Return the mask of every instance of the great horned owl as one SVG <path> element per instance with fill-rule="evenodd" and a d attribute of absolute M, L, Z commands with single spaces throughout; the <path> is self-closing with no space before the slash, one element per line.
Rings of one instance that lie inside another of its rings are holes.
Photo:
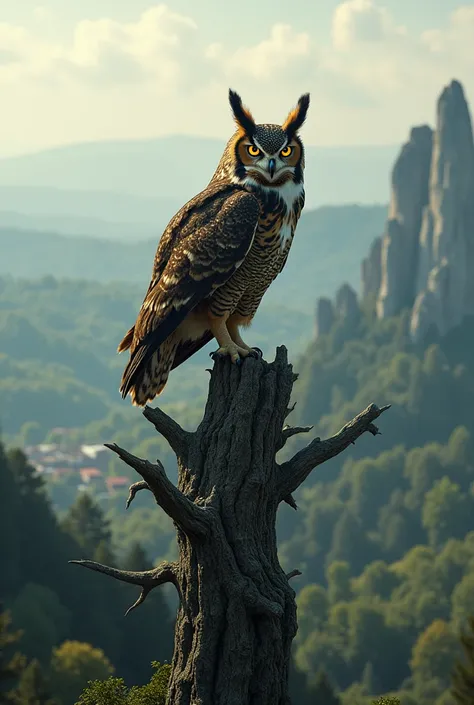
<path fill-rule="evenodd" d="M 239 329 L 250 324 L 266 290 L 285 265 L 297 223 L 304 205 L 304 149 L 298 131 L 304 123 L 309 105 L 309 94 L 302 95 L 282 125 L 257 124 L 237 93 L 229 90 L 229 99 L 237 129 L 229 141 L 211 181 L 205 189 L 182 207 L 169 223 L 160 240 L 155 257 L 151 281 L 135 324 L 127 333 L 118 347 L 119 353 L 130 348 L 130 357 L 123 374 L 120 390 L 123 397 L 130 393 L 133 404 L 141 406 L 163 391 L 170 372 L 215 337 L 219 346 L 216 354 L 229 356 L 233 363 L 240 363 L 241 359 L 257 352 L 242 340 Z"/>

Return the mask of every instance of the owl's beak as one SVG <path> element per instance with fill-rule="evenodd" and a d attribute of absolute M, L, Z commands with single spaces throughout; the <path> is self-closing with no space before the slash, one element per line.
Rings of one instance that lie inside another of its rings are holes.
<path fill-rule="evenodd" d="M 276 162 L 274 158 L 270 158 L 268 164 L 268 171 L 270 175 L 271 178 L 273 178 L 275 172 L 276 166 Z"/>

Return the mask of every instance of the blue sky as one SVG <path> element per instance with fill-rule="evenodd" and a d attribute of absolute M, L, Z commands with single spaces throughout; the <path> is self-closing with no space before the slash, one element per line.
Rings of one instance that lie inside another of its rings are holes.
<path fill-rule="evenodd" d="M 176 0 L 165 5 L 143 0 L 50 0 L 41 5 L 33 0 L 0 0 L 0 82 L 2 94 L 2 130 L 0 136 L 0 154 L 22 152 L 47 146 L 89 140 L 148 137 L 179 132 L 226 138 L 232 129 L 226 96 L 229 85 L 239 91 L 259 121 L 281 121 L 301 92 L 311 91 L 312 103 L 304 135 L 308 143 L 324 145 L 349 144 L 384 144 L 404 141 L 412 124 L 434 121 L 436 96 L 451 78 L 462 80 L 468 97 L 474 100 L 474 3 L 451 0 L 318 0 L 241 0 L 238 4 L 216 0 Z"/>

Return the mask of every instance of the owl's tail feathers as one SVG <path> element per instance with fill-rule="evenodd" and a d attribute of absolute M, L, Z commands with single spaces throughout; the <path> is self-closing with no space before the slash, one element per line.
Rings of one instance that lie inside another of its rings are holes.
<path fill-rule="evenodd" d="M 138 354 L 139 360 L 132 355 L 123 373 L 120 390 L 124 399 L 130 393 L 132 405 L 143 406 L 148 402 L 152 400 L 162 392 L 166 384 L 173 365 L 177 344 L 172 335 L 162 343 L 158 349 L 150 356 Z M 140 354 L 140 348 L 135 352 Z"/>
<path fill-rule="evenodd" d="M 117 349 L 117 352 L 120 353 L 124 351 L 129 349 L 132 343 L 134 334 L 135 326 L 132 326 L 126 334 L 120 343 Z"/>

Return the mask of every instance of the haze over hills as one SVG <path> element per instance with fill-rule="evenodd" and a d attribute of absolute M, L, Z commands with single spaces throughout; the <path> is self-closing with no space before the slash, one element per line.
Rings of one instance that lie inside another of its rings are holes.
<path fill-rule="evenodd" d="M 30 226 L 18 221 L 18 215 L 37 218 L 37 228 L 53 227 L 58 216 L 71 218 L 65 228 L 66 234 L 95 234 L 101 237 L 115 236 L 113 223 L 144 225 L 161 230 L 180 205 L 200 191 L 208 182 L 224 148 L 223 141 L 187 136 L 172 136 L 152 140 L 118 141 L 77 144 L 0 160 L 0 224 Z M 321 205 L 348 203 L 374 204 L 387 202 L 389 186 L 387 175 L 398 149 L 397 145 L 382 146 L 306 147 L 306 174 L 307 208 L 314 208 Z M 80 219 L 90 219 L 108 222 L 91 224 Z M 131 227 L 130 239 L 137 238 Z"/>
<path fill-rule="evenodd" d="M 0 212 L 3 217 L 9 212 L 41 219 L 49 217 L 87 219 L 117 223 L 131 223 L 156 227 L 157 219 L 166 223 L 183 202 L 178 196 L 170 197 L 163 197 L 158 193 L 151 197 L 131 193 L 108 190 L 94 191 L 85 182 L 82 188 L 77 189 L 67 188 L 65 184 L 49 186 L 36 185 L 30 186 L 0 185 Z"/>
<path fill-rule="evenodd" d="M 309 313 L 318 295 L 332 296 L 343 279 L 357 290 L 359 286 L 361 260 L 373 239 L 382 232 L 386 211 L 385 206 L 338 206 L 306 211 L 302 215 L 287 264 L 279 278 L 279 287 L 270 287 L 265 297 L 265 305 L 282 305 Z M 53 275 L 58 278 L 68 278 L 94 280 L 103 282 L 122 281 L 147 286 L 155 251 L 161 232 L 157 230 L 156 236 L 150 239 L 133 243 L 81 237 L 66 237 L 49 232 L 41 232 L 2 227 L 0 231 L 0 275 L 9 274 L 16 277 L 31 278 Z"/>
<path fill-rule="evenodd" d="M 63 215 L 32 215 L 24 214 L 13 211 L 0 211 L 0 228 L 4 228 L 9 230 L 38 231 L 45 233 L 60 233 L 60 236 L 71 236 L 88 237 L 129 242 L 133 241 L 150 239 L 162 233 L 167 221 L 161 209 L 157 214 L 155 226 L 133 222 L 113 222 L 90 217 Z"/>
<path fill-rule="evenodd" d="M 0 190 L 0 226 L 56 232 L 66 235 L 82 235 L 134 241 L 159 236 L 169 220 L 184 202 L 174 198 L 149 198 L 122 192 L 79 190 L 52 187 L 2 186 Z"/>

